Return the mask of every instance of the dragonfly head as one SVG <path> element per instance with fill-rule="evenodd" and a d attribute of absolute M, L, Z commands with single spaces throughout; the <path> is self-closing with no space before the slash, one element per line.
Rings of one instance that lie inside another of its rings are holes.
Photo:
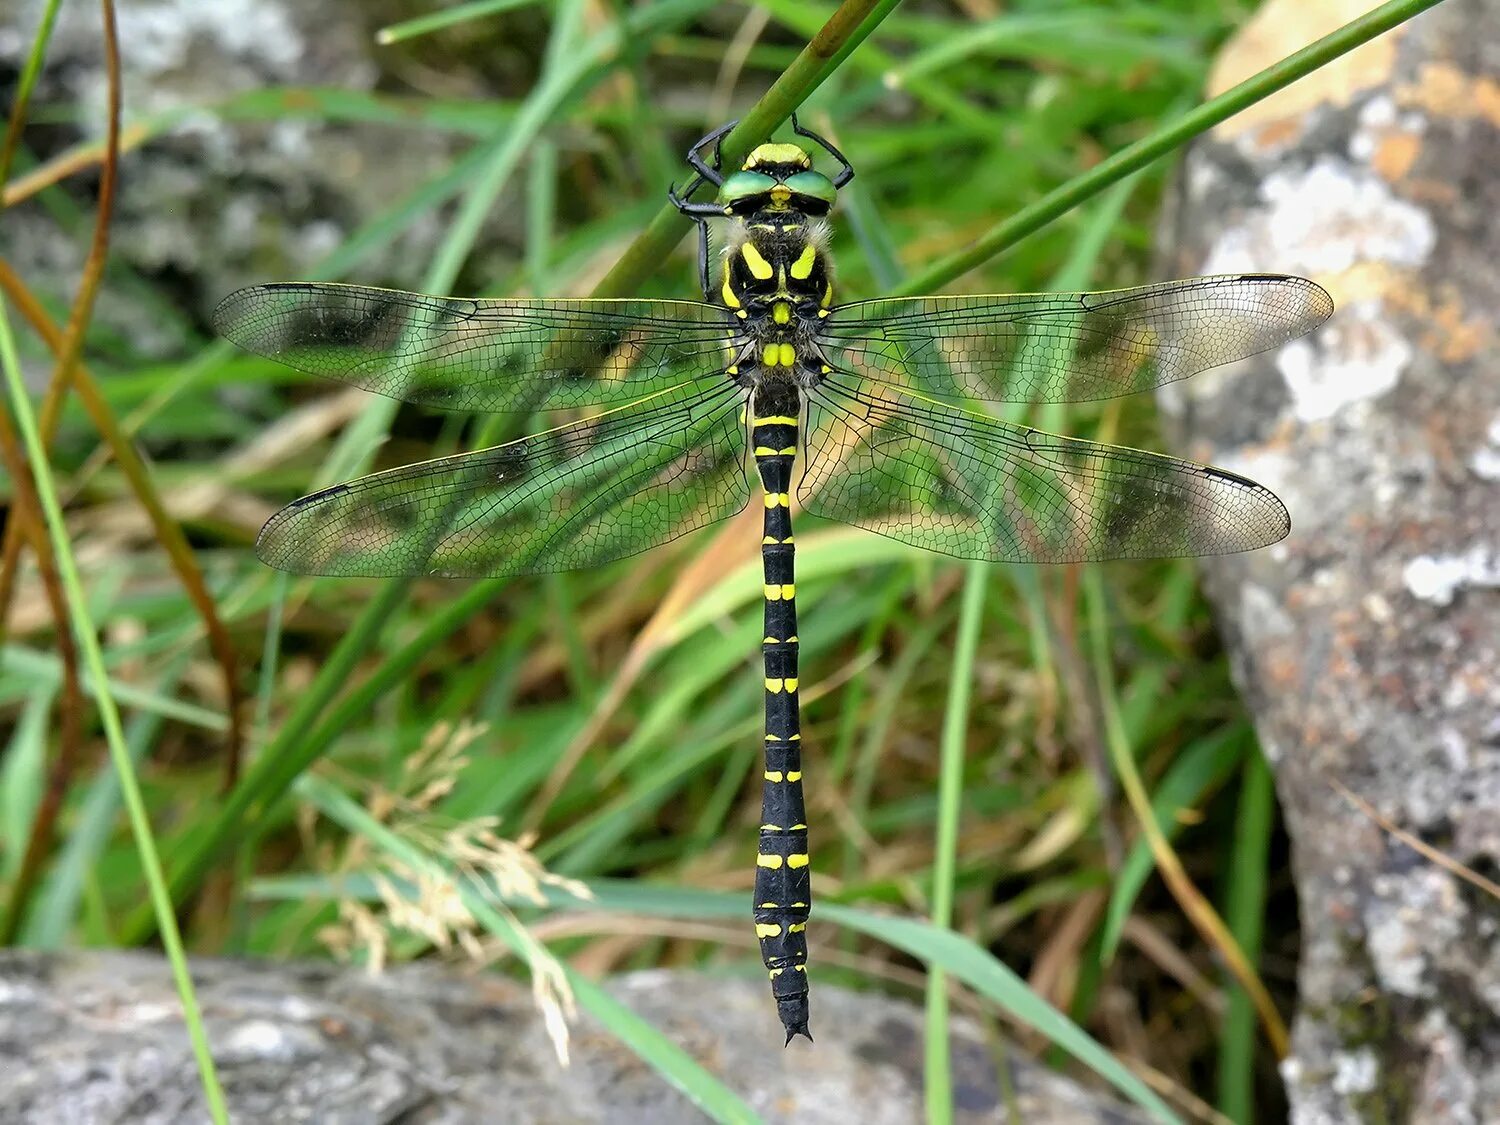
<path fill-rule="evenodd" d="M 796 210 L 812 215 L 826 215 L 835 202 L 837 190 L 831 180 L 813 169 L 811 158 L 800 146 L 787 143 L 765 143 L 753 150 L 746 159 L 741 170 L 725 177 L 717 198 L 737 216 L 765 210 L 777 211 Z"/>

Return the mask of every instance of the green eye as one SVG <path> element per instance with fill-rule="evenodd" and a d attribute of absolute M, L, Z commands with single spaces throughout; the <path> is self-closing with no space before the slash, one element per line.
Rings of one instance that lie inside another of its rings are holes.
<path fill-rule="evenodd" d="M 785 181 L 786 185 L 794 194 L 823 201 L 831 207 L 835 202 L 837 190 L 831 181 L 821 173 L 810 171 L 795 173 Z"/>
<path fill-rule="evenodd" d="M 718 196 L 720 202 L 731 205 L 747 198 L 768 193 L 775 185 L 775 181 L 771 176 L 751 171 L 738 171 L 726 177 L 719 191 Z"/>

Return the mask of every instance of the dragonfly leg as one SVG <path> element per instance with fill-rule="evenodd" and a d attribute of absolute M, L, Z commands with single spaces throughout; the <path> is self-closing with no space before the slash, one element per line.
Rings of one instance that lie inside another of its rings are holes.
<path fill-rule="evenodd" d="M 835 188 L 841 188 L 853 178 L 855 173 L 854 168 L 839 150 L 818 133 L 802 127 L 794 111 L 791 118 L 794 133 L 814 141 L 822 147 L 840 163 L 841 169 L 832 180 Z"/>
<path fill-rule="evenodd" d="M 694 203 L 688 198 L 696 188 L 704 182 L 696 173 L 679 195 L 675 185 L 669 186 L 668 199 L 682 214 L 699 225 L 699 244 L 698 259 L 700 283 L 706 301 L 712 301 L 712 291 L 709 276 L 709 242 L 707 219 L 712 218 L 723 218 L 730 212 L 718 202 Z"/>
<path fill-rule="evenodd" d="M 687 155 L 687 161 L 700 179 L 716 186 L 722 186 L 722 176 L 720 172 L 722 164 L 721 146 L 723 137 L 729 133 L 739 122 L 735 119 L 704 136 L 691 147 Z M 699 152 L 711 143 L 713 144 L 713 162 L 711 166 L 704 161 Z"/>

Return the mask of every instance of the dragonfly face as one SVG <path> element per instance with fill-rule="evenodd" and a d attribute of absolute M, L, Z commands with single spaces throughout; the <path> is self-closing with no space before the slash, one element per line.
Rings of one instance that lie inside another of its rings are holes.
<path fill-rule="evenodd" d="M 1310 280 L 1271 274 L 1197 278 L 1100 293 L 899 297 L 836 304 L 825 217 L 854 168 L 793 116 L 794 133 L 820 146 L 840 167 L 830 178 L 815 170 L 807 148 L 782 142 L 758 146 L 737 170 L 721 175 L 718 146 L 734 122 L 704 137 L 687 155 L 695 175 L 672 203 L 700 226 L 699 273 L 705 300 L 467 299 L 309 282 L 256 286 L 229 295 L 215 313 L 216 328 L 233 342 L 294 368 L 442 410 L 501 411 L 601 407 L 584 418 L 496 447 L 381 472 L 297 500 L 271 518 L 256 543 L 261 559 L 285 571 L 333 575 L 485 576 L 579 569 L 632 555 L 739 512 L 749 499 L 746 459 L 753 456 L 763 493 L 765 752 L 754 902 L 755 928 L 786 1037 L 808 1033 L 807 928 L 811 898 L 808 816 L 804 809 L 791 496 L 815 513 L 956 558 L 1033 563 L 1215 554 L 1265 547 L 1289 533 L 1287 511 L 1270 491 L 1243 477 L 1189 461 L 1053 435 L 1002 421 L 976 404 L 1093 401 L 1146 390 L 1276 347 L 1317 327 L 1333 312 L 1329 296 Z M 726 224 L 723 254 L 711 264 L 707 223 Z M 705 182 L 718 189 L 712 202 L 690 200 Z"/>

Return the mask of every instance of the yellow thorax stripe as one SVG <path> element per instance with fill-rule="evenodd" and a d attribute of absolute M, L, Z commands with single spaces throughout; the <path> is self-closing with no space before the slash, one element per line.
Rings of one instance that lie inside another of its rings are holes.
<path fill-rule="evenodd" d="M 790 277 L 799 280 L 805 280 L 809 277 L 816 262 L 817 254 L 816 249 L 810 241 L 790 267 Z"/>
<path fill-rule="evenodd" d="M 757 280 L 769 280 L 775 271 L 771 265 L 751 242 L 747 241 L 741 245 L 741 254 L 752 274 Z"/>

